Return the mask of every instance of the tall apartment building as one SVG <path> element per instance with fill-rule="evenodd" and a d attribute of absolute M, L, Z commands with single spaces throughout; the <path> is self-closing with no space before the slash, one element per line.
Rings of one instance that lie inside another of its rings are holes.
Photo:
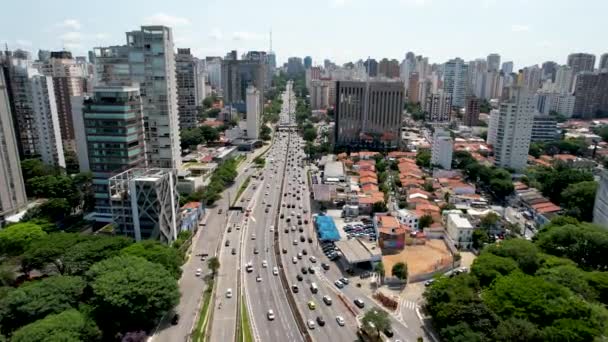
<path fill-rule="evenodd" d="M 200 106 L 203 100 L 200 96 L 201 92 L 200 89 L 204 87 L 204 80 L 203 75 L 199 70 L 198 61 L 192 55 L 189 49 L 179 49 L 175 56 L 177 89 L 177 101 L 178 105 L 180 129 L 187 129 L 197 127 L 198 119 L 198 115 L 197 106 Z"/>
<path fill-rule="evenodd" d="M 451 95 L 440 89 L 437 93 L 428 94 L 426 98 L 424 109 L 426 113 L 426 120 L 430 122 L 449 122 L 451 118 L 451 106 L 452 100 Z"/>
<path fill-rule="evenodd" d="M 595 55 L 591 54 L 583 53 L 573 53 L 567 56 L 567 65 L 571 67 L 575 76 L 579 73 L 585 71 L 593 72 L 595 64 Z"/>
<path fill-rule="evenodd" d="M 179 122 L 175 60 L 172 32 L 170 28 L 163 26 L 142 26 L 140 30 L 126 32 L 127 44 L 123 46 L 115 46 L 95 49 L 97 81 L 104 84 L 116 84 L 131 85 L 135 82 L 139 84 L 143 107 L 148 159 L 150 166 L 165 168 L 178 168 L 181 164 L 181 154 L 179 128 Z"/>
<path fill-rule="evenodd" d="M 464 117 L 463 124 L 467 126 L 472 127 L 477 125 L 479 121 L 480 107 L 480 99 L 474 96 L 469 96 L 466 100 L 466 104 L 465 113 Z"/>
<path fill-rule="evenodd" d="M 523 77 L 521 86 L 525 87 L 532 93 L 537 91 L 541 86 L 542 71 L 537 64 L 529 67 L 525 67 L 522 72 Z"/>
<path fill-rule="evenodd" d="M 493 53 L 494 54 L 489 54 L 487 57 L 487 71 L 499 71 L 501 58 L 499 54 Z"/>
<path fill-rule="evenodd" d="M 409 77 L 408 84 L 408 88 L 407 95 L 409 104 L 410 103 L 420 103 L 419 86 L 420 78 L 418 73 L 416 72 L 412 72 Z"/>
<path fill-rule="evenodd" d="M 168 244 L 176 240 L 181 225 L 179 211 L 179 195 L 177 189 L 177 169 L 141 168 L 133 168 L 109 178 L 109 191 L 112 209 L 113 221 L 117 226 L 118 233 L 131 237 L 138 241 L 145 239 L 155 239 Z"/>
<path fill-rule="evenodd" d="M 0 228 L 5 224 L 5 218 L 24 208 L 27 204 L 27 200 L 21 168 L 16 136 L 8 90 L 9 85 L 4 74 L 4 68 L 0 68 Z"/>
<path fill-rule="evenodd" d="M 501 71 L 506 75 L 510 74 L 513 72 L 514 64 L 512 61 L 507 61 L 509 62 L 503 62 L 501 67 Z"/>
<path fill-rule="evenodd" d="M 329 98 L 330 90 L 330 84 L 334 81 L 324 80 L 311 80 L 310 100 L 311 108 L 312 110 L 325 109 L 329 107 L 329 103 L 330 97 Z"/>
<path fill-rule="evenodd" d="M 213 88 L 217 89 L 221 88 L 222 84 L 221 78 L 222 76 L 222 57 L 206 57 L 205 62 L 205 66 L 208 76 L 209 83 Z"/>
<path fill-rule="evenodd" d="M 303 60 L 303 64 L 305 69 L 308 69 L 312 67 L 312 57 L 310 56 L 305 56 Z"/>
<path fill-rule="evenodd" d="M 534 96 L 531 95 L 526 88 L 517 87 L 511 92 L 511 96 L 500 104 L 499 115 L 497 127 L 496 140 L 494 145 L 495 159 L 496 166 L 510 168 L 517 170 L 521 170 L 526 166 L 532 131 L 533 123 L 533 119 L 536 112 L 536 105 Z"/>
<path fill-rule="evenodd" d="M 608 71 L 604 71 L 602 72 L 582 72 L 577 75 L 574 88 L 575 102 L 573 112 L 574 116 L 579 116 L 583 118 L 594 118 L 599 112 L 608 113 Z"/>
<path fill-rule="evenodd" d="M 549 80 L 552 82 L 556 81 L 555 80 L 557 68 L 560 66 L 555 62 L 551 61 L 548 61 L 543 63 L 541 67 L 542 73 L 541 79 L 544 80 Z"/>
<path fill-rule="evenodd" d="M 594 204 L 593 215 L 593 223 L 605 227 L 603 228 L 608 228 L 608 171 L 604 170 L 601 175 L 597 190 Z"/>
<path fill-rule="evenodd" d="M 551 141 L 559 139 L 559 130 L 557 126 L 557 120 L 555 116 L 551 115 L 542 115 L 538 114 L 534 116 L 531 137 L 531 142 L 538 142 Z"/>
<path fill-rule="evenodd" d="M 574 77 L 573 76 L 573 71 L 571 67 L 566 65 L 562 65 L 557 68 L 556 73 L 555 80 L 553 84 L 553 90 L 560 94 L 567 94 L 571 93 L 572 86 Z"/>
<path fill-rule="evenodd" d="M 336 81 L 335 127 L 336 146 L 347 146 L 354 149 L 367 147 L 372 148 L 395 148 L 399 147 L 401 117 L 403 106 L 404 90 L 402 82 L 373 82 L 351 81 Z"/>
<path fill-rule="evenodd" d="M 379 62 L 378 67 L 378 74 L 385 77 L 390 78 L 398 78 L 399 76 L 399 63 L 398 61 L 394 59 L 390 60 L 386 58 L 384 58 Z"/>
<path fill-rule="evenodd" d="M 248 86 L 246 95 L 247 109 L 247 115 L 246 119 L 247 127 L 247 137 L 250 139 L 257 139 L 259 138 L 262 121 L 262 108 L 260 105 L 260 98 L 261 96 L 260 91 L 253 86 Z"/>
<path fill-rule="evenodd" d="M 499 110 L 495 109 L 492 109 L 489 114 L 488 131 L 486 140 L 487 144 L 494 146 L 496 143 L 497 134 L 499 118 L 500 118 L 500 114 Z"/>
<path fill-rule="evenodd" d="M 266 65 L 260 60 L 247 60 L 225 59 L 222 62 L 222 87 L 224 103 L 232 106 L 245 114 L 247 112 L 246 103 L 246 88 L 251 85 L 258 89 L 263 90 L 266 84 Z M 264 104 L 260 103 L 261 107 Z"/>
<path fill-rule="evenodd" d="M 604 70 L 608 70 L 608 53 L 605 53 L 601 55 L 600 60 L 598 67 L 599 72 L 600 71 Z"/>
<path fill-rule="evenodd" d="M 435 130 L 433 138 L 432 150 L 431 165 L 437 165 L 446 170 L 450 170 L 451 168 L 453 153 L 453 140 L 448 132 L 439 128 Z"/>
<path fill-rule="evenodd" d="M 87 159 L 80 163 L 81 171 L 92 171 L 95 196 L 95 208 L 91 218 L 99 222 L 112 222 L 112 213 L 108 185 L 108 179 L 117 174 L 132 168 L 143 168 L 147 167 L 144 121 L 144 114 L 142 108 L 142 101 L 139 86 L 113 85 L 99 85 L 94 88 L 91 96 L 84 98 L 81 107 L 74 105 L 75 115 L 76 140 L 79 142 L 78 157 Z M 80 132 L 84 132 L 84 136 L 80 137 Z"/>
<path fill-rule="evenodd" d="M 304 72 L 304 67 L 303 63 L 302 58 L 296 57 L 290 57 L 288 58 L 287 67 L 287 74 L 291 76 L 297 75 L 303 72 Z"/>
<path fill-rule="evenodd" d="M 378 76 L 378 66 L 379 68 L 378 62 L 374 59 L 367 59 L 364 63 L 365 68 L 368 76 L 370 77 L 374 77 Z"/>
<path fill-rule="evenodd" d="M 452 106 L 462 108 L 465 104 L 465 98 L 467 94 L 468 66 L 461 58 L 456 58 L 451 60 L 450 60 L 444 64 L 444 91 L 451 95 L 452 99 Z"/>

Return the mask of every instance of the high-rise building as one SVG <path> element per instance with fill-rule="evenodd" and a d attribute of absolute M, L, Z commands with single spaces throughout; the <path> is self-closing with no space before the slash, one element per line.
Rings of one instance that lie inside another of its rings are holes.
<path fill-rule="evenodd" d="M 330 84 L 333 81 L 323 80 L 311 80 L 310 100 L 311 108 L 312 110 L 325 109 L 329 106 L 329 96 Z"/>
<path fill-rule="evenodd" d="M 115 46 L 95 49 L 96 69 L 97 81 L 106 84 L 116 84 L 131 85 L 135 83 L 139 83 L 143 107 L 147 149 L 147 159 L 150 166 L 157 167 L 178 168 L 181 164 L 181 155 L 175 60 L 172 32 L 170 28 L 163 26 L 142 26 L 140 30 L 126 32 L 127 46 Z"/>
<path fill-rule="evenodd" d="M 440 128 L 437 128 L 434 133 L 433 139 L 432 150 L 431 165 L 437 165 L 446 170 L 450 170 L 451 168 L 453 153 L 453 140 L 448 132 Z"/>
<path fill-rule="evenodd" d="M 526 88 L 519 87 L 512 90 L 511 95 L 506 101 L 501 102 L 499 112 L 499 116 L 497 128 L 496 139 L 494 146 L 495 158 L 495 162 L 496 166 L 521 170 L 526 166 L 531 137 L 534 116 L 536 113 L 536 106 L 534 96 L 531 95 Z"/>
<path fill-rule="evenodd" d="M 548 61 L 543 63 L 541 68 L 542 70 L 541 80 L 551 80 L 551 83 L 555 81 L 557 69 L 559 66 L 556 62 L 550 61 Z"/>
<path fill-rule="evenodd" d="M 573 53 L 567 56 L 567 65 L 571 67 L 575 76 L 579 73 L 585 71 L 590 71 L 590 72 L 594 71 L 595 61 L 596 56 L 592 54 L 582 53 Z"/>
<path fill-rule="evenodd" d="M 437 93 L 432 93 L 427 95 L 426 97 L 424 109 L 426 113 L 426 120 L 430 122 L 449 122 L 451 118 L 451 107 L 452 99 L 450 94 L 440 89 Z"/>
<path fill-rule="evenodd" d="M 303 72 L 304 72 L 304 67 L 303 63 L 302 58 L 296 57 L 290 57 L 288 58 L 287 67 L 287 71 L 288 75 L 293 76 L 297 75 Z"/>
<path fill-rule="evenodd" d="M 602 72 L 582 72 L 577 75 L 574 88 L 575 101 L 573 113 L 576 116 L 584 118 L 594 118 L 600 113 L 608 113 L 608 71 Z"/>
<path fill-rule="evenodd" d="M 222 61 L 221 57 L 206 57 L 205 62 L 205 66 L 208 77 L 209 83 L 213 88 L 217 89 L 221 88 L 222 84 L 222 79 L 221 81 L 222 73 Z"/>
<path fill-rule="evenodd" d="M 480 99 L 474 96 L 469 96 L 466 100 L 466 106 L 465 111 L 464 120 L 463 124 L 470 127 L 476 126 L 478 124 L 480 111 Z"/>
<path fill-rule="evenodd" d="M 78 156 L 87 159 L 80 163 L 81 171 L 92 171 L 95 194 L 95 207 L 91 218 L 99 222 L 112 222 L 112 213 L 108 187 L 108 179 L 117 174 L 135 167 L 143 168 L 147 167 L 144 127 L 144 117 L 139 87 L 122 85 L 118 86 L 104 85 L 94 86 L 92 96 L 83 98 L 82 108 L 75 107 L 83 121 L 75 120 L 75 125 L 80 123 L 83 127 L 74 126 L 78 131 L 86 132 L 82 139 L 77 132 L 77 141 L 84 140 L 84 146 L 78 146 Z"/>
<path fill-rule="evenodd" d="M 0 171 L 0 228 L 5 224 L 5 218 L 24 208 L 27 204 L 27 198 L 25 190 L 17 144 L 17 137 L 15 131 L 15 125 L 13 121 L 10 101 L 7 89 L 9 85 L 4 74 L 4 69 L 0 66 Z"/>
<path fill-rule="evenodd" d="M 598 68 L 600 71 L 604 70 L 608 70 L 608 53 L 605 53 L 601 55 L 600 60 L 598 67 Z"/>
<path fill-rule="evenodd" d="M 177 53 L 175 57 L 176 61 L 176 70 L 177 94 L 178 106 L 180 129 L 187 129 L 197 127 L 198 119 L 198 115 L 197 106 L 200 106 L 203 98 L 200 98 L 200 88 L 204 88 L 204 78 L 201 79 L 202 75 L 199 71 L 198 61 L 192 55 L 189 49 L 177 49 Z"/>
<path fill-rule="evenodd" d="M 177 189 L 177 171 L 173 169 L 145 168 L 133 168 L 109 178 L 109 192 L 112 210 L 113 221 L 116 225 L 119 234 L 131 237 L 138 241 L 145 239 L 155 239 L 165 243 L 170 244 L 177 239 L 181 225 L 179 211 L 179 195 Z"/>
<path fill-rule="evenodd" d="M 408 83 L 408 90 L 407 94 L 409 103 L 420 103 L 419 82 L 420 81 L 419 74 L 416 72 L 412 72 L 410 75 Z"/>
<path fill-rule="evenodd" d="M 499 71 L 501 58 L 499 54 L 493 53 L 494 54 L 489 54 L 487 57 L 487 71 Z"/>
<path fill-rule="evenodd" d="M 378 76 L 378 62 L 374 59 L 367 59 L 364 63 L 365 68 L 368 76 L 370 77 L 374 77 Z"/>
<path fill-rule="evenodd" d="M 522 86 L 526 87 L 532 93 L 536 92 L 541 86 L 542 70 L 536 65 L 528 67 L 523 68 L 523 82 Z"/>
<path fill-rule="evenodd" d="M 390 78 L 398 78 L 399 76 L 399 63 L 398 61 L 394 59 L 390 60 L 386 58 L 384 58 L 379 62 L 378 67 L 378 74 L 385 77 Z"/>
<path fill-rule="evenodd" d="M 47 50 L 39 50 L 38 53 L 38 61 L 43 62 L 47 62 L 50 60 L 51 56 L 51 51 Z"/>
<path fill-rule="evenodd" d="M 604 170 L 601 174 L 600 179 L 596 193 L 593 212 L 593 223 L 601 226 L 608 229 L 608 171 Z"/>
<path fill-rule="evenodd" d="M 260 100 L 261 95 L 259 90 L 258 90 L 253 86 L 249 86 L 246 91 L 247 113 L 246 121 L 247 125 L 247 137 L 251 139 L 258 139 L 262 122 L 262 109 L 260 105 L 261 101 Z"/>
<path fill-rule="evenodd" d="M 247 59 L 243 60 L 232 60 L 224 59 L 222 65 L 222 86 L 224 103 L 233 107 L 243 113 L 247 113 L 246 92 L 247 88 L 251 85 L 260 90 L 264 89 L 266 82 L 266 74 L 264 60 Z M 263 109 L 263 104 L 261 101 L 260 105 Z M 260 100 L 263 101 L 263 96 Z"/>
<path fill-rule="evenodd" d="M 496 141 L 498 125 L 500 114 L 499 110 L 495 109 L 492 109 L 489 114 L 488 129 L 487 137 L 486 140 L 487 144 L 492 145 L 492 146 L 496 144 Z"/>
<path fill-rule="evenodd" d="M 348 146 L 353 149 L 362 148 L 395 148 L 399 147 L 401 116 L 403 106 L 404 90 L 402 82 L 374 82 L 352 81 L 336 81 L 335 127 L 335 138 L 337 146 Z"/>
<path fill-rule="evenodd" d="M 542 115 L 538 114 L 534 116 L 531 137 L 531 141 L 536 142 L 552 141 L 558 139 L 559 139 L 559 130 L 557 126 L 557 120 L 555 116 L 551 115 Z"/>
<path fill-rule="evenodd" d="M 312 66 L 312 57 L 310 56 L 305 56 L 303 60 L 304 68 L 307 69 L 311 68 Z"/>
<path fill-rule="evenodd" d="M 506 75 L 511 74 L 513 71 L 514 65 L 512 61 L 502 62 L 501 71 Z"/>
<path fill-rule="evenodd" d="M 553 90 L 560 94 L 567 94 L 571 92 L 573 80 L 573 72 L 571 67 L 564 65 L 557 67 L 556 76 L 553 85 Z"/>
<path fill-rule="evenodd" d="M 465 104 L 465 98 L 467 94 L 468 66 L 461 58 L 456 58 L 449 61 L 444 64 L 444 89 L 452 98 L 452 106 L 462 108 Z"/>

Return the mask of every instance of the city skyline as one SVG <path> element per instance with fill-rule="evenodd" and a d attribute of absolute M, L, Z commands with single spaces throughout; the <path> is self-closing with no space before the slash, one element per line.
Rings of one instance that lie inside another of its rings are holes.
<path fill-rule="evenodd" d="M 380 3 L 361 0 L 318 0 L 307 2 L 294 2 L 285 7 L 283 3 L 274 0 L 264 5 L 239 0 L 230 2 L 212 1 L 202 4 L 192 1 L 181 1 L 179 6 L 152 0 L 143 10 L 136 3 L 122 3 L 112 0 L 101 3 L 75 3 L 70 6 L 57 6 L 26 0 L 18 3 L 7 3 L 0 17 L 1 27 L 0 43 L 12 49 L 20 48 L 36 53 L 38 49 L 73 51 L 75 55 L 84 55 L 94 47 L 118 44 L 124 40 L 124 33 L 141 25 L 156 24 L 166 25 L 173 28 L 176 48 L 190 48 L 196 57 L 222 56 L 228 51 L 269 50 L 269 32 L 273 31 L 273 47 L 281 64 L 291 56 L 312 56 L 314 65 L 321 64 L 326 57 L 339 64 L 371 57 L 379 60 L 385 57 L 402 60 L 408 50 L 429 57 L 431 63 L 443 63 L 455 57 L 461 57 L 466 61 L 496 53 L 500 54 L 503 61 L 514 60 L 515 69 L 551 60 L 564 65 L 569 52 L 584 52 L 599 55 L 606 52 L 600 40 L 594 39 L 596 32 L 604 31 L 608 26 L 599 16 L 608 9 L 608 3 L 593 0 L 591 6 L 578 6 L 570 1 L 516 1 L 509 6 L 497 0 L 467 0 L 466 4 L 437 0 L 387 0 Z M 28 19 L 38 25 L 23 26 L 20 8 L 38 8 L 28 13 Z M 568 13 L 568 26 L 562 25 L 558 31 L 555 26 L 563 17 L 563 13 Z M 119 6 L 122 10 L 113 12 L 111 22 L 106 19 L 107 9 Z M 383 15 L 369 17 L 378 8 Z M 226 20 L 226 16 L 217 13 L 228 13 L 232 20 Z M 595 25 L 584 25 L 592 21 Z"/>

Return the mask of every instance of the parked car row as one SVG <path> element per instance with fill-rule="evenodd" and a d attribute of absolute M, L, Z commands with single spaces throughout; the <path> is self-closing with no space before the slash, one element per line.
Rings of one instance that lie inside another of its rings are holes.
<path fill-rule="evenodd" d="M 368 237 L 371 241 L 375 241 L 377 238 L 376 231 L 372 223 L 365 224 L 359 223 L 353 224 L 346 224 L 343 228 L 349 238 L 360 237 Z"/>

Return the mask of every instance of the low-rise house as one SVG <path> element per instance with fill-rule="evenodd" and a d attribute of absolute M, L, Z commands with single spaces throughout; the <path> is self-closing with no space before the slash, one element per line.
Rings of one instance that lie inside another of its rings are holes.
<path fill-rule="evenodd" d="M 405 245 L 405 238 L 408 231 L 405 225 L 401 225 L 398 220 L 394 217 L 386 215 L 376 215 L 374 218 L 374 223 L 378 236 L 378 244 L 382 250 L 402 250 Z"/>
<path fill-rule="evenodd" d="M 460 211 L 445 211 L 444 214 L 446 230 L 448 239 L 458 248 L 468 249 L 472 247 L 472 236 L 474 228 L 471 224 L 468 219 L 464 217 Z"/>
<path fill-rule="evenodd" d="M 419 218 L 416 214 L 415 212 L 405 209 L 400 209 L 393 212 L 393 215 L 400 223 L 408 226 L 417 231 L 419 227 L 418 222 L 419 224 Z"/>

